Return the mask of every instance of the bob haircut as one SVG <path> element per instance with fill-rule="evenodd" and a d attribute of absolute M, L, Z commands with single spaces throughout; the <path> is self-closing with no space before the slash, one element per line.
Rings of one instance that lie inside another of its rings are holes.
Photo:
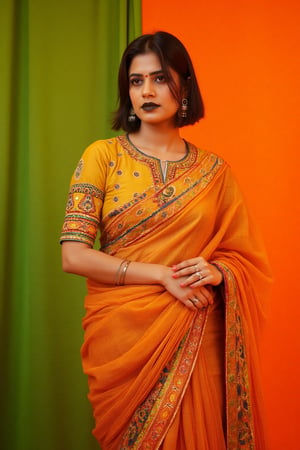
<path fill-rule="evenodd" d="M 116 130 L 122 129 L 127 132 L 134 132 L 139 130 L 141 122 L 137 116 L 134 122 L 128 121 L 128 117 L 132 106 L 129 95 L 129 71 L 132 60 L 135 56 L 152 52 L 156 54 L 160 60 L 166 80 L 172 94 L 180 106 L 183 97 L 188 98 L 188 104 L 187 117 L 183 118 L 178 114 L 174 118 L 176 127 L 181 127 L 193 124 L 204 117 L 204 107 L 200 91 L 193 66 L 189 55 L 183 44 L 173 35 L 162 31 L 151 34 L 142 35 L 130 43 L 124 53 L 120 65 L 118 78 L 119 98 L 119 106 L 113 117 L 113 129 Z M 170 73 L 169 67 L 179 74 L 180 84 L 179 91 Z"/>

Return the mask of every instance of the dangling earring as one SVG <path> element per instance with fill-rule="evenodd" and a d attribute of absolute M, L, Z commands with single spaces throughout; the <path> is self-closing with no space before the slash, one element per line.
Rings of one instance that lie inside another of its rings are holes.
<path fill-rule="evenodd" d="M 183 98 L 181 102 L 181 107 L 180 116 L 181 118 L 185 118 L 187 117 L 188 105 L 188 100 L 187 98 Z"/>
<path fill-rule="evenodd" d="M 134 111 L 132 107 L 129 112 L 128 121 L 130 122 L 134 122 L 136 120 L 136 116 Z"/>

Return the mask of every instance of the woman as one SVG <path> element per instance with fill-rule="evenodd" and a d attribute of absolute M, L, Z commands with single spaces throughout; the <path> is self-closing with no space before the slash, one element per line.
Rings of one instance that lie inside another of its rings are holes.
<path fill-rule="evenodd" d="M 203 104 L 192 64 L 185 48 L 177 38 L 164 32 L 140 36 L 129 45 L 122 58 L 119 74 L 119 107 L 114 120 L 114 128 L 126 130 L 127 134 L 114 138 L 95 142 L 86 149 L 73 175 L 61 239 L 64 271 L 88 277 L 88 294 L 85 300 L 86 315 L 83 321 L 85 336 L 82 351 L 83 368 L 89 379 L 89 395 L 96 423 L 94 433 L 103 450 L 131 449 L 195 450 L 264 449 L 260 404 L 261 400 L 257 377 L 257 344 L 264 315 L 266 290 L 270 280 L 264 252 L 250 220 L 238 187 L 226 162 L 218 156 L 200 149 L 180 137 L 180 128 L 194 123 L 203 117 Z M 100 232 L 100 251 L 92 248 L 99 228 Z"/>

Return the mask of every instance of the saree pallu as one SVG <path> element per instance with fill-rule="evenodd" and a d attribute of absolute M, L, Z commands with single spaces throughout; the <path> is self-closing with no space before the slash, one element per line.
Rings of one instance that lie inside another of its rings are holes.
<path fill-rule="evenodd" d="M 133 261 L 171 265 L 192 257 L 201 256 L 216 264 L 223 274 L 224 282 L 221 287 L 213 288 L 215 304 L 207 309 L 196 313 L 189 310 L 180 302 L 175 299 L 160 285 L 137 285 L 111 286 L 88 280 L 88 294 L 85 300 L 86 315 L 83 321 L 85 336 L 81 354 L 84 369 L 89 381 L 89 398 L 92 404 L 96 424 L 94 433 L 103 450 L 130 449 L 197 450 L 261 450 L 265 449 L 261 406 L 262 400 L 259 379 L 259 357 L 258 346 L 266 308 L 266 297 L 270 280 L 269 270 L 262 245 L 254 229 L 238 187 L 227 164 L 217 156 L 191 147 L 189 151 L 197 153 L 194 163 L 161 185 L 147 185 L 145 192 L 116 213 L 108 209 L 101 222 L 101 249 L 109 254 Z M 213 411 L 206 411 L 205 417 L 194 408 L 209 391 L 214 392 L 204 409 L 216 402 L 226 411 L 217 424 L 206 422 Z M 216 375 L 222 377 L 213 387 L 210 373 L 205 377 L 205 359 L 209 358 L 211 349 L 220 355 L 215 358 L 222 359 L 224 353 L 224 371 Z M 222 405 L 223 386 L 226 393 L 226 404 Z M 219 333 L 221 338 L 209 341 L 210 337 Z"/>

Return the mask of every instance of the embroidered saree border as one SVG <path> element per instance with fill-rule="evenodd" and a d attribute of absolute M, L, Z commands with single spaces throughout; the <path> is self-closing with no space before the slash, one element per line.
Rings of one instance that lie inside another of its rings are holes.
<path fill-rule="evenodd" d="M 198 163 L 176 179 L 163 186 L 158 190 L 154 187 L 150 188 L 146 196 L 136 203 L 130 206 L 122 211 L 112 219 L 109 220 L 109 225 L 105 225 L 101 239 L 101 247 L 106 253 L 115 254 L 120 247 L 125 247 L 149 233 L 156 227 L 164 222 L 178 212 L 197 195 L 198 195 L 206 188 L 219 172 L 220 168 L 224 165 L 224 161 L 212 152 L 204 155 L 199 163 Z M 131 222 L 130 217 L 141 217 L 140 221 L 131 226 Z M 196 169 L 199 172 L 197 178 L 191 176 Z M 107 218 L 103 218 L 103 224 L 107 222 Z M 157 207 L 153 211 L 153 204 Z"/>
<path fill-rule="evenodd" d="M 225 300 L 226 312 L 226 347 L 225 351 L 226 359 L 226 398 L 227 420 L 227 450 L 255 450 L 255 443 L 254 426 L 252 410 L 248 365 L 242 319 L 238 299 L 238 295 L 236 282 L 233 274 L 229 268 L 221 262 L 213 261 L 216 266 L 220 269 L 224 277 Z"/>
<path fill-rule="evenodd" d="M 159 448 L 178 410 L 194 368 L 198 355 L 208 315 L 208 310 L 196 314 L 193 322 L 189 331 L 183 339 L 177 351 L 170 362 L 164 369 L 161 374 L 157 383 L 147 398 L 136 411 L 131 420 L 126 433 L 123 438 L 120 450 L 155 450 Z"/>

